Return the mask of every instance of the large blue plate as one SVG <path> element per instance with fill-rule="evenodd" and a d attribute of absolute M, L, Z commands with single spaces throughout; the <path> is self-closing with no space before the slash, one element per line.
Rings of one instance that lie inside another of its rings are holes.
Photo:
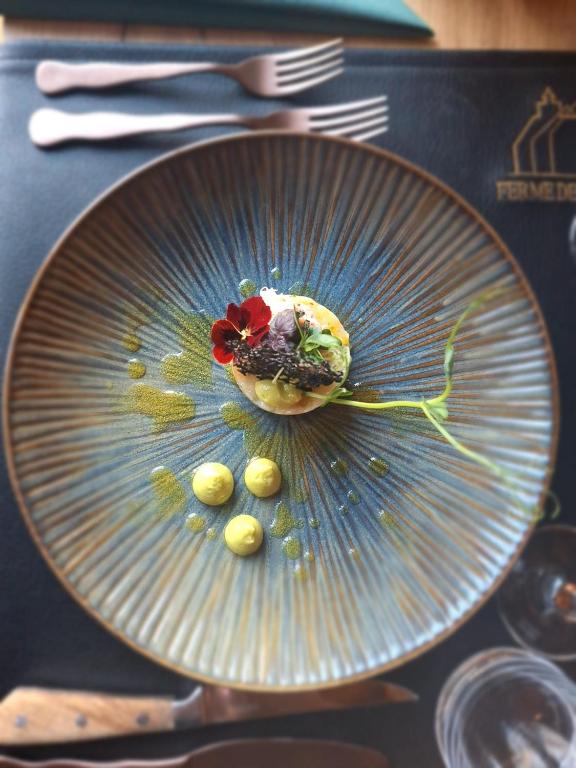
<path fill-rule="evenodd" d="M 459 626 L 493 591 L 514 560 L 533 525 L 527 511 L 542 502 L 555 449 L 557 396 L 551 348 L 538 305 L 521 271 L 498 237 L 473 209 L 438 181 L 388 152 L 338 139 L 314 136 L 263 134 L 236 136 L 189 147 L 158 160 L 121 182 L 86 211 L 56 245 L 32 286 L 15 329 L 5 383 L 6 445 L 13 484 L 28 527 L 54 573 L 91 614 L 136 649 L 192 677 L 255 689 L 322 687 L 383 671 L 421 653 Z M 519 474 L 515 491 L 447 445 L 422 416 L 401 412 L 373 413 L 329 406 L 302 417 L 279 417 L 260 411 L 243 398 L 223 368 L 211 363 L 207 330 L 249 284 L 311 295 L 338 313 L 350 333 L 353 358 L 352 378 L 383 399 L 432 397 L 443 389 L 442 354 L 451 325 L 473 296 L 496 284 L 510 289 L 468 321 L 459 337 L 449 427 L 460 440 Z M 204 507 L 192 497 L 189 473 L 201 461 L 227 462 L 238 480 L 235 496 L 223 510 Z M 267 530 L 263 550 L 251 559 L 236 558 L 223 543 L 222 532 L 228 517 L 243 511 L 257 516 Z M 242 468 L 253 453 L 277 458 L 285 477 L 281 496 L 263 502 L 246 493 L 241 481 Z"/>

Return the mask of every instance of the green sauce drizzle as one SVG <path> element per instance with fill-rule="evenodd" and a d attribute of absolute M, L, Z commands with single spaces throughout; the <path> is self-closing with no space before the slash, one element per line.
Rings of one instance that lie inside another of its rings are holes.
<path fill-rule="evenodd" d="M 177 316 L 176 325 L 176 332 L 182 349 L 180 353 L 166 355 L 162 360 L 160 369 L 163 377 L 169 384 L 191 384 L 200 389 L 207 390 L 212 388 L 212 362 L 210 333 L 213 320 L 203 313 L 182 313 Z"/>
<path fill-rule="evenodd" d="M 302 486 L 296 488 L 293 495 L 294 500 L 299 503 L 305 503 L 309 496 L 307 488 Z"/>
<path fill-rule="evenodd" d="M 258 425 L 256 418 L 235 402 L 226 402 L 220 408 L 221 418 L 230 429 L 244 431 L 244 447 L 248 460 L 258 455 L 278 460 L 282 453 L 283 441 L 280 433 L 264 434 Z"/>
<path fill-rule="evenodd" d="M 150 481 L 160 514 L 164 517 L 170 517 L 180 513 L 185 509 L 187 502 L 186 494 L 183 486 L 178 480 L 175 474 L 168 468 L 161 466 L 154 469 L 150 474 Z"/>
<path fill-rule="evenodd" d="M 270 528 L 271 535 L 279 538 L 283 538 L 295 528 L 302 528 L 304 524 L 304 521 L 293 517 L 288 507 L 284 502 L 281 502 L 276 505 L 274 519 Z"/>
<path fill-rule="evenodd" d="M 149 417 L 153 420 L 155 430 L 159 431 L 173 423 L 187 421 L 193 418 L 195 414 L 195 404 L 191 397 L 183 393 L 168 391 L 163 391 L 146 384 L 134 384 L 128 392 L 128 410 Z"/>

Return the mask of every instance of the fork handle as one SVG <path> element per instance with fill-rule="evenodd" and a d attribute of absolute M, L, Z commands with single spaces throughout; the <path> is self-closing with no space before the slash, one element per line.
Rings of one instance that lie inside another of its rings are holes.
<path fill-rule="evenodd" d="M 127 113 L 103 112 L 80 113 L 76 114 L 47 108 L 34 111 L 29 123 L 29 136 L 35 144 L 42 147 L 47 147 L 71 140 L 102 141 L 153 132 L 172 132 L 196 127 L 229 124 L 243 125 L 248 123 L 246 119 L 237 114 L 208 114 L 202 115 L 180 114 L 150 115 L 135 115 Z"/>
<path fill-rule="evenodd" d="M 48 94 L 54 94 L 77 88 L 100 89 L 142 80 L 171 78 L 182 75 L 203 72 L 219 72 L 226 75 L 231 68 L 209 62 L 183 64 L 179 63 L 132 64 L 94 63 L 73 64 L 49 60 L 45 60 L 39 63 L 36 69 L 36 84 L 41 91 Z"/>

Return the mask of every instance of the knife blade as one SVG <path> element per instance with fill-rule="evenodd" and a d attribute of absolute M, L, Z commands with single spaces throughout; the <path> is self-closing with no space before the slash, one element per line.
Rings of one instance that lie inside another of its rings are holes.
<path fill-rule="evenodd" d="M 291 739 L 260 739 L 256 740 L 239 740 L 217 743 L 203 747 L 185 756 L 163 760 L 145 761 L 131 761 L 97 763 L 75 760 L 53 760 L 42 762 L 32 762 L 0 756 L 0 768 L 231 768 L 268 768 L 272 765 L 277 768 L 389 768 L 389 763 L 385 756 L 376 750 L 355 745 L 331 741 Z"/>
<path fill-rule="evenodd" d="M 0 745 L 24 745 L 89 740 L 205 726 L 214 724 L 283 716 L 313 712 L 377 706 L 395 702 L 415 701 L 419 697 L 413 692 L 398 685 L 379 681 L 370 680 L 322 690 L 288 693 L 257 693 L 221 687 L 198 686 L 187 699 L 181 700 L 159 697 L 134 697 L 76 691 L 21 687 L 14 690 L 0 703 Z"/>

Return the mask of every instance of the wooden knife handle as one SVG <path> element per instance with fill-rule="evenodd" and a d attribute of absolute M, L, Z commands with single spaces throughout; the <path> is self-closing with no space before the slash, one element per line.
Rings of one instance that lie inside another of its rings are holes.
<path fill-rule="evenodd" d="M 91 693 L 23 687 L 15 689 L 0 704 L 0 744 L 8 745 L 48 743 L 95 739 L 158 731 L 172 730 L 175 726 L 171 700 L 157 697 L 128 697 Z"/>

